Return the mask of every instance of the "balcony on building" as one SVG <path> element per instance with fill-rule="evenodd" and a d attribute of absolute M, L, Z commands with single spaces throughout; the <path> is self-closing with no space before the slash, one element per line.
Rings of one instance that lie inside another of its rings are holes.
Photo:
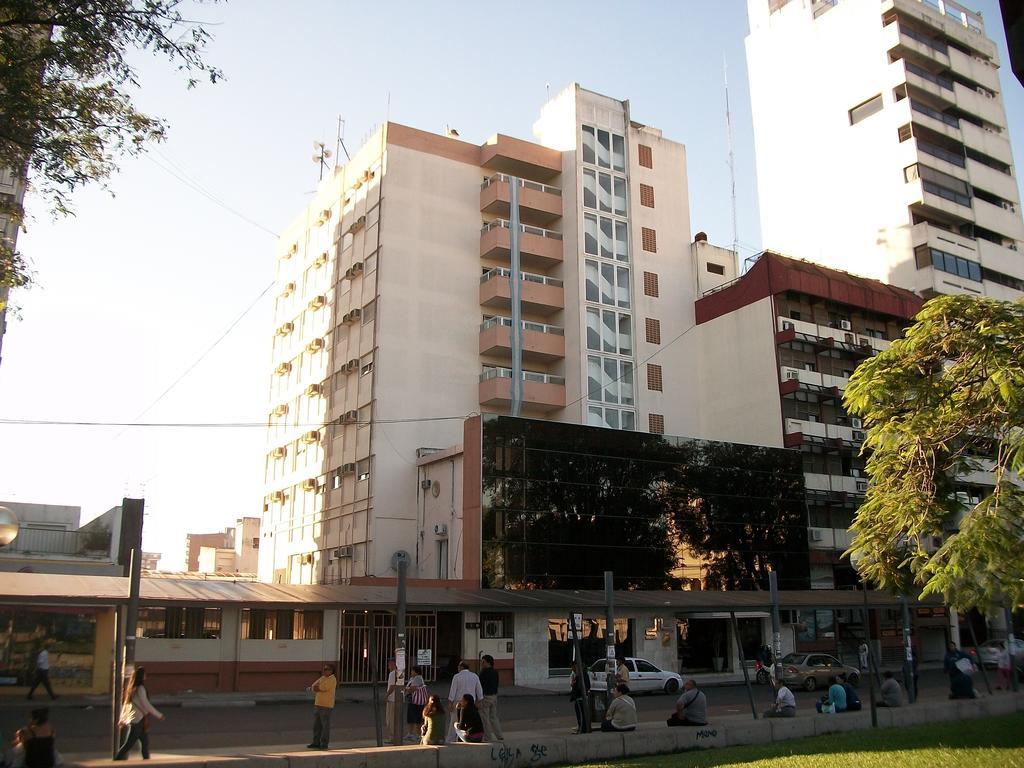
<path fill-rule="evenodd" d="M 521 374 L 522 380 L 522 404 L 524 408 L 547 412 L 565 408 L 566 399 L 565 382 L 564 377 L 524 370 Z M 494 366 L 484 366 L 479 385 L 479 397 L 481 405 L 507 408 L 511 406 L 512 372 L 509 368 Z"/>
<path fill-rule="evenodd" d="M 480 166 L 489 170 L 514 176 L 544 182 L 550 181 L 562 172 L 561 152 L 532 143 L 500 134 L 495 134 L 480 147 Z"/>
<path fill-rule="evenodd" d="M 884 45 L 892 58 L 902 58 L 911 57 L 932 62 L 943 67 L 950 67 L 950 47 L 941 37 L 931 33 L 920 27 L 910 25 L 903 20 L 898 21 L 893 17 L 888 17 L 883 32 Z"/>
<path fill-rule="evenodd" d="M 868 485 L 868 479 L 862 476 L 836 475 L 812 473 L 805 473 L 804 478 L 806 488 L 810 491 L 825 492 L 833 495 L 852 496 L 862 496 L 866 493 Z"/>
<path fill-rule="evenodd" d="M 560 188 L 499 173 L 488 178 L 481 185 L 480 198 L 481 212 L 505 219 L 510 218 L 511 191 L 514 184 L 518 189 L 519 197 L 519 213 L 521 223 L 543 227 L 550 225 L 562 216 L 562 201 Z"/>
<path fill-rule="evenodd" d="M 818 354 L 836 351 L 845 351 L 855 358 L 867 358 L 890 347 L 886 339 L 879 339 L 855 330 L 851 324 L 849 328 L 824 325 L 778 316 L 777 320 L 776 343 L 780 345 L 795 341 L 812 345 Z"/>
<path fill-rule="evenodd" d="M 520 272 L 520 303 L 525 311 L 542 315 L 550 315 L 564 309 L 564 290 L 562 281 L 556 278 L 529 272 Z M 488 270 L 482 275 L 480 283 L 480 304 L 494 309 L 511 310 L 511 273 L 509 269 L 501 267 L 495 267 Z"/>
<path fill-rule="evenodd" d="M 780 366 L 780 394 L 785 395 L 798 391 L 812 392 L 822 397 L 831 397 L 840 399 L 848 381 L 846 377 L 824 374 L 819 372 L 785 366 Z"/>
<path fill-rule="evenodd" d="M 973 198 L 975 222 L 978 226 L 987 230 L 1001 234 L 1016 241 L 1024 241 L 1024 222 L 1016 204 L 1009 201 L 1002 201 L 999 205 L 984 199 L 977 194 Z"/>
<path fill-rule="evenodd" d="M 528 321 L 520 321 L 522 332 L 522 357 L 524 361 L 544 363 L 548 363 L 565 358 L 565 342 L 563 327 Z M 512 320 L 507 317 L 492 316 L 485 319 L 480 327 L 479 348 L 480 354 L 511 358 L 512 350 L 511 336 Z"/>
<path fill-rule="evenodd" d="M 891 18 L 910 19 L 936 37 L 947 37 L 964 47 L 975 50 L 984 57 L 993 58 L 996 54 L 996 45 L 985 37 L 983 19 L 975 12 L 952 0 L 884 0 L 882 6 L 883 18 Z"/>
<path fill-rule="evenodd" d="M 836 419 L 837 423 L 831 424 L 806 419 L 786 418 L 784 422 L 784 443 L 786 447 L 798 447 L 804 445 L 820 446 L 829 452 L 842 453 L 856 453 L 863 442 L 865 435 L 860 420 L 846 416 L 841 416 Z"/>
<path fill-rule="evenodd" d="M 549 269 L 563 262 L 562 234 L 558 232 L 529 225 L 519 224 L 520 259 L 523 266 L 530 269 Z M 481 231 L 480 253 L 482 258 L 505 260 L 510 258 L 511 238 L 510 223 L 504 219 L 496 219 L 484 225 Z"/>
<path fill-rule="evenodd" d="M 852 545 L 853 535 L 850 530 L 843 528 L 828 528 L 812 526 L 808 528 L 808 545 L 810 549 L 846 551 Z"/>

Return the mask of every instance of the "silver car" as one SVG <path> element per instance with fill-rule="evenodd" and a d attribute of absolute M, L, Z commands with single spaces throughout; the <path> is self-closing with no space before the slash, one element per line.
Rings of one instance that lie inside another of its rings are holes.
<path fill-rule="evenodd" d="M 631 693 L 648 692 L 663 692 L 669 694 L 673 694 L 679 691 L 682 685 L 682 677 L 677 673 L 660 669 L 648 661 L 633 657 L 625 657 L 624 662 L 629 672 L 629 686 Z M 593 663 L 589 669 L 592 689 L 602 691 L 606 690 L 606 661 L 602 659 Z"/>
<path fill-rule="evenodd" d="M 858 685 L 860 672 L 857 668 L 843 664 L 833 656 L 821 653 L 790 653 L 781 659 L 783 682 L 790 687 L 801 687 L 808 691 L 812 691 L 820 687 L 827 687 L 831 676 L 845 673 L 850 684 L 854 686 Z"/>

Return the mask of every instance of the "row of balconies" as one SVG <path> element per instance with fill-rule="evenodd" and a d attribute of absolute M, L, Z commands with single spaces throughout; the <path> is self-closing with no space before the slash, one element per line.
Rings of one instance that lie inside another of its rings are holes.
<path fill-rule="evenodd" d="M 852 495 L 862 495 L 866 493 L 868 486 L 868 480 L 863 474 L 858 472 L 858 476 L 820 474 L 816 473 L 804 473 L 805 489 L 813 491 L 819 491 Z"/>
<path fill-rule="evenodd" d="M 777 331 L 779 335 L 779 341 L 789 340 L 783 334 L 788 331 L 792 331 L 797 335 L 808 339 L 826 342 L 829 346 L 846 345 L 852 351 L 860 351 L 869 356 L 889 348 L 890 344 L 888 340 L 875 338 L 854 330 L 851 323 L 842 322 L 838 328 L 806 321 L 787 318 L 780 316 L 777 319 Z"/>
<path fill-rule="evenodd" d="M 827 389 L 836 389 L 841 393 L 850 379 L 843 376 L 838 376 L 785 366 L 780 366 L 780 383 L 795 381 L 803 385 Z"/>
<path fill-rule="evenodd" d="M 809 437 L 813 442 L 829 442 L 836 445 L 859 445 L 865 438 L 865 434 L 861 420 L 855 417 L 843 417 L 849 424 L 828 424 L 821 422 L 792 418 L 785 419 L 784 428 L 788 446 L 792 441 L 787 438 L 799 436 L 803 442 Z"/>
<path fill-rule="evenodd" d="M 543 274 L 564 263 L 562 234 L 549 228 L 563 216 L 562 190 L 547 183 L 561 174 L 561 152 L 498 135 L 481 148 L 481 166 L 498 172 L 484 180 L 480 189 L 480 211 L 485 218 L 496 217 L 483 225 L 480 238 L 480 257 L 489 261 L 510 263 L 512 232 L 510 220 L 513 189 L 518 193 L 518 237 L 521 268 L 519 291 L 521 309 L 525 314 L 547 317 L 565 309 L 563 281 Z M 524 319 L 521 323 L 522 359 L 524 366 L 541 367 L 565 359 L 564 328 Z M 536 370 L 524 370 L 521 374 L 523 406 L 546 412 L 563 408 L 566 401 L 565 378 Z M 510 317 L 486 314 L 479 335 L 479 355 L 511 362 L 512 321 Z M 485 358 L 479 384 L 480 405 L 507 408 L 512 404 L 512 370 L 506 366 L 489 364 Z M 480 279 L 480 304 L 484 309 L 511 312 L 512 291 L 511 272 L 507 266 L 496 266 L 486 270 Z"/>

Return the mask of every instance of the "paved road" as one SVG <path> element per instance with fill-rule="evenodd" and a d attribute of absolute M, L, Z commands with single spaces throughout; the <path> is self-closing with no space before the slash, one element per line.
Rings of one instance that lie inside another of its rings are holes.
<path fill-rule="evenodd" d="M 291 745 L 301 747 L 308 743 L 311 733 L 311 703 L 262 703 L 255 706 L 169 707 L 164 710 L 167 720 L 154 724 L 150 734 L 153 751 L 240 749 L 259 751 L 258 747 Z M 109 709 L 97 707 L 89 708 L 60 706 L 50 710 L 58 732 L 59 747 L 64 754 L 100 757 L 109 746 Z M 510 695 L 500 700 L 501 720 L 508 731 L 524 731 L 565 727 L 567 731 L 575 725 L 572 707 L 566 695 Z M 371 705 L 345 700 L 342 688 L 332 720 L 332 744 L 338 747 L 367 745 L 373 738 L 373 715 Z M 706 689 L 711 717 L 749 713 L 750 708 L 745 687 L 733 685 Z M 654 721 L 666 718 L 674 706 L 674 696 L 647 695 L 636 697 L 641 721 Z M 25 720 L 30 703 L 26 702 L 24 708 L 7 704 L 0 708 L 0 733 L 6 741 Z M 945 698 L 947 691 L 945 678 L 940 671 L 926 671 L 921 676 L 922 697 L 926 699 Z M 759 711 L 766 709 L 771 702 L 771 690 L 766 686 L 753 685 L 755 703 Z M 797 691 L 798 710 L 808 711 L 819 694 Z M 867 701 L 867 680 L 861 686 L 862 698 Z M 979 690 L 985 690 L 979 676 L 977 683 Z M 438 692 L 447 693 L 447 687 L 439 687 Z"/>

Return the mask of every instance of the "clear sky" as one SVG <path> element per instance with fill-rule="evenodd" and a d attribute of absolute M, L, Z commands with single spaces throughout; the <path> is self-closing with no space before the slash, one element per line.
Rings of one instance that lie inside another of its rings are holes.
<path fill-rule="evenodd" d="M 265 295 L 209 355 L 147 412 L 147 408 L 200 357 L 273 281 L 274 237 L 304 205 L 318 178 L 311 145 L 317 138 L 333 146 L 339 114 L 345 118 L 345 143 L 352 152 L 384 118 L 441 133 L 448 124 L 474 144 L 499 131 L 529 140 L 542 102 L 571 82 L 631 103 L 632 117 L 687 145 L 692 228 L 723 246 L 732 242 L 723 75 L 727 63 L 735 155 L 739 243 L 744 257 L 760 249 L 751 125 L 743 43 L 747 28 L 744 0 L 683 0 L 629 3 L 520 0 L 514 3 L 379 0 L 375 2 L 238 0 L 189 12 L 211 23 L 215 39 L 207 58 L 226 72 L 224 83 L 186 90 L 180 76 L 158 59 L 140 55 L 139 106 L 169 120 L 169 139 L 147 158 L 127 161 L 110 185 L 115 197 L 94 187 L 75 196 L 76 218 L 53 221 L 30 197 L 28 231 L 18 243 L 35 268 L 36 285 L 13 296 L 22 318 L 10 320 L 0 367 L 0 417 L 66 421 L 262 423 L 266 420 L 272 328 L 270 295 Z M 79 505 L 88 520 L 133 494 L 146 498 L 145 549 L 162 552 L 164 569 L 182 569 L 185 533 L 214 531 L 261 511 L 265 431 L 259 427 L 131 428 L 0 425 L 0 500 Z M 1001 81 L 1018 160 L 1024 129 L 1024 91 L 1004 66 Z M 1003 56 L 1008 59 L 996 0 L 974 0 Z"/>

